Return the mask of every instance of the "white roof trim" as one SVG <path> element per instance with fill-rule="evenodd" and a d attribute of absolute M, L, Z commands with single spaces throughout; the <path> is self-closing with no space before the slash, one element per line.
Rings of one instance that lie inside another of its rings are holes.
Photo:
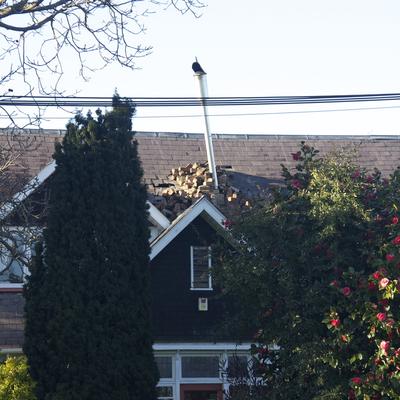
<path fill-rule="evenodd" d="M 157 255 L 199 215 L 204 212 L 208 214 L 221 228 L 224 228 L 223 221 L 227 218 L 218 209 L 215 205 L 210 202 L 204 195 L 183 213 L 173 221 L 171 225 L 150 244 L 151 248 L 150 256 L 150 260 L 154 259 Z"/>
<path fill-rule="evenodd" d="M 0 219 L 6 218 L 13 210 L 15 206 L 25 200 L 28 196 L 54 173 L 56 166 L 55 160 L 47 165 L 33 178 L 28 182 L 22 190 L 14 195 L 10 201 L 3 205 L 0 209 Z M 149 216 L 153 223 L 157 224 L 163 229 L 167 228 L 170 224 L 170 221 L 153 205 L 148 201 L 146 202 L 149 206 Z"/>
<path fill-rule="evenodd" d="M 249 351 L 251 348 L 251 342 L 237 343 L 232 342 L 206 343 L 184 343 L 180 342 L 176 343 L 157 343 L 157 342 L 153 344 L 153 350 L 160 351 L 178 351 L 176 350 L 185 351 L 194 351 L 198 350 L 205 351 L 243 351 Z"/>
<path fill-rule="evenodd" d="M 147 201 L 146 203 L 147 203 L 149 207 L 148 212 L 149 210 L 149 216 L 150 222 L 157 225 L 163 229 L 165 229 L 169 227 L 171 223 L 151 202 Z"/>
<path fill-rule="evenodd" d="M 21 191 L 17 193 L 13 196 L 12 200 L 4 204 L 0 209 L 0 219 L 4 219 L 13 211 L 15 206 L 23 201 L 52 174 L 55 170 L 56 164 L 54 160 L 50 163 L 39 172 L 38 175 L 31 179 L 25 187 Z"/>
<path fill-rule="evenodd" d="M 11 348 L 5 347 L 1 348 L 0 346 L 0 354 L 21 354 L 23 353 L 23 349 L 20 347 L 9 347 Z"/>
<path fill-rule="evenodd" d="M 181 342 L 175 343 L 157 343 L 157 342 L 153 344 L 153 350 L 156 351 L 250 351 L 252 343 L 248 342 L 238 343 L 231 342 L 207 343 L 186 343 Z M 18 354 L 23 353 L 22 348 L 18 347 L 6 348 L 8 347 L 0 348 L 0 354 Z"/>

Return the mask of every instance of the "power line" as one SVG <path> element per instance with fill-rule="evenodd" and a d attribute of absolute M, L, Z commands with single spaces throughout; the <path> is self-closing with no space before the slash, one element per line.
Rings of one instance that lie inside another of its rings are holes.
<path fill-rule="evenodd" d="M 210 117 L 231 117 L 254 116 L 270 115 L 301 114 L 314 113 L 335 112 L 358 111 L 376 110 L 395 109 L 400 108 L 400 104 L 399 106 L 368 107 L 356 108 L 334 109 L 305 110 L 291 111 L 264 112 L 244 113 L 233 113 L 213 114 L 209 114 Z M 134 116 L 134 119 L 149 119 L 184 118 L 204 118 L 204 114 L 180 114 L 178 115 L 164 115 L 142 116 Z M 40 119 L 45 120 L 62 120 L 69 119 L 73 118 L 73 116 L 44 116 Z M 29 119 L 29 116 L 16 116 L 12 119 Z M 9 115 L 0 115 L 0 119 L 9 119 Z"/>
<path fill-rule="evenodd" d="M 383 93 L 385 94 L 335 95 L 311 96 L 272 96 L 250 97 L 209 97 L 205 98 L 185 97 L 131 97 L 125 98 L 130 101 L 137 107 L 192 107 L 201 106 L 203 102 L 208 106 L 244 106 L 267 105 L 315 104 L 338 103 L 361 102 L 396 101 L 400 101 L 400 93 Z M 112 106 L 112 97 L 79 97 L 57 96 L 0 96 L 0 106 L 33 107 L 105 107 Z"/>

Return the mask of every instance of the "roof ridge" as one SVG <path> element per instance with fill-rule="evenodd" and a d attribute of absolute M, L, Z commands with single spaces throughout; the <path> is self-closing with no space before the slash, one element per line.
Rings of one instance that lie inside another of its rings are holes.
<path fill-rule="evenodd" d="M 244 140 L 261 140 L 265 139 L 286 140 L 300 139 L 309 140 L 373 140 L 400 140 L 400 134 L 396 135 L 361 135 L 347 134 L 335 135 L 331 134 L 327 135 L 303 134 L 260 134 L 238 133 L 234 134 L 226 133 L 212 133 L 213 138 L 218 140 L 223 139 L 236 140 L 234 139 Z M 142 131 L 135 131 L 135 136 L 140 137 L 172 138 L 183 139 L 201 139 L 204 137 L 204 133 L 172 132 Z M 53 135 L 60 136 L 65 135 L 66 129 L 20 129 L 0 128 L 0 135 L 5 134 L 12 133 L 36 135 Z"/>

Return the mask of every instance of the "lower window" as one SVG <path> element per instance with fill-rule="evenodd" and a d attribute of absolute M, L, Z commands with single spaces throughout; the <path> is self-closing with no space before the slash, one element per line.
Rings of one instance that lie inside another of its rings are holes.
<path fill-rule="evenodd" d="M 182 378 L 219 378 L 219 368 L 220 360 L 218 356 L 182 356 Z"/>
<path fill-rule="evenodd" d="M 157 399 L 162 400 L 173 400 L 173 387 L 171 386 L 160 386 L 158 387 L 157 388 Z"/>

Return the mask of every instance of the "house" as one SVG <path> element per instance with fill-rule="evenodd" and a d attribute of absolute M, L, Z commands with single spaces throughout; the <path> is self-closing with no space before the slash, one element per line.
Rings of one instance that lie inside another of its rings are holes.
<path fill-rule="evenodd" d="M 159 395 L 161 399 L 181 400 L 186 399 L 220 399 L 226 386 L 220 374 L 220 364 L 228 362 L 233 353 L 247 359 L 251 339 L 239 341 L 232 337 L 222 335 L 215 328 L 223 317 L 224 306 L 215 295 L 217 288 L 207 272 L 214 264 L 208 249 L 218 237 L 224 236 L 224 222 L 227 213 L 238 211 L 219 198 L 219 207 L 214 204 L 218 199 L 205 196 L 188 201 L 186 209 L 177 216 L 168 217 L 157 209 L 160 192 L 172 185 L 169 175 L 172 169 L 195 161 L 202 162 L 206 159 L 205 145 L 202 135 L 172 133 L 147 133 L 139 132 L 136 136 L 149 194 L 149 223 L 151 231 L 151 271 L 153 298 L 154 351 L 160 372 Z M 400 164 L 400 136 L 380 137 L 340 136 L 320 136 L 214 135 L 215 159 L 229 177 L 231 185 L 250 199 L 280 181 L 281 164 L 294 166 L 291 154 L 297 151 L 302 140 L 316 147 L 324 154 L 339 148 L 355 149 L 355 156 L 361 165 L 370 169 L 377 167 L 387 176 Z M 19 192 L 14 196 L 14 201 L 24 201 L 42 191 L 55 168 L 51 160 L 54 143 L 62 137 L 62 131 L 23 131 L 21 138 L 28 138 L 35 151 L 22 152 L 12 173 L 20 179 Z M 0 352 L 5 353 L 21 352 L 23 338 L 23 308 L 22 285 L 24 269 L 16 264 L 13 276 L 0 270 Z M 0 211 L 3 218 L 12 212 L 12 203 L 6 203 Z M 33 189 L 33 183 L 40 185 Z"/>

